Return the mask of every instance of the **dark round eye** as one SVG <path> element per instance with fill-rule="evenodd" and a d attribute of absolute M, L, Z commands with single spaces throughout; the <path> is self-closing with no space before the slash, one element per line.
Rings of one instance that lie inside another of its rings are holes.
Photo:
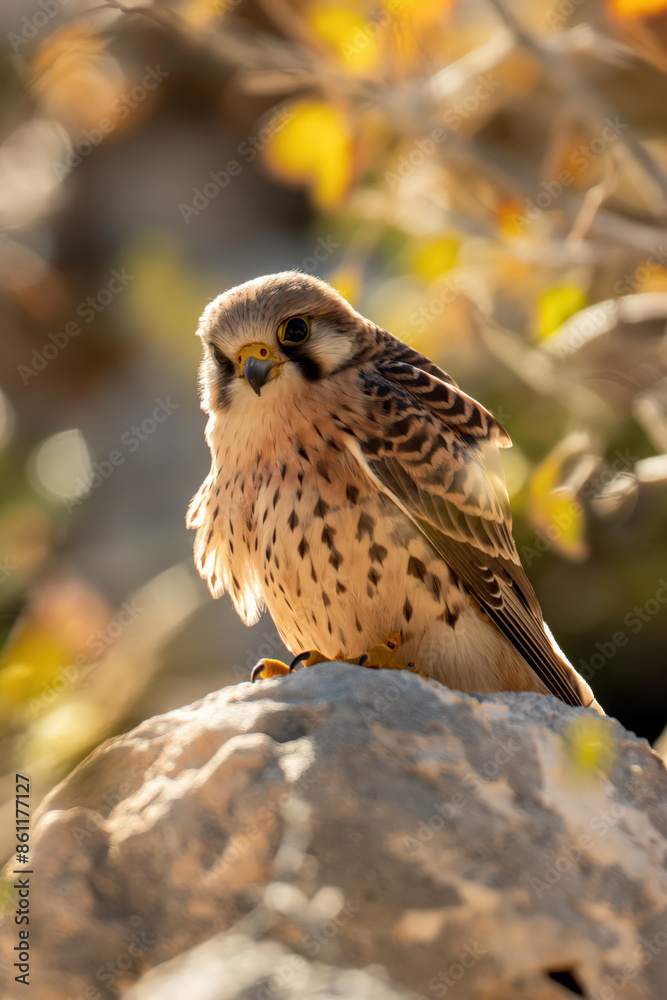
<path fill-rule="evenodd" d="M 278 330 L 278 338 L 281 343 L 287 345 L 295 345 L 303 343 L 308 337 L 310 332 L 310 326 L 309 321 L 304 317 L 300 316 L 296 316 L 288 319 L 281 324 Z"/>
<path fill-rule="evenodd" d="M 211 347 L 211 351 L 216 363 L 222 367 L 226 366 L 229 362 L 225 355 L 222 351 L 217 345 L 213 344 Z"/>

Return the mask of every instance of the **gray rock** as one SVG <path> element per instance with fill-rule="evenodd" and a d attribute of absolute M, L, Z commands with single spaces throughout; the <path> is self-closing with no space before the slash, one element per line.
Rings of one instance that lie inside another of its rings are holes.
<path fill-rule="evenodd" d="M 404 672 L 368 670 L 344 664 L 324 664 L 275 680 L 226 688 L 188 707 L 150 720 L 99 747 L 46 800 L 35 828 L 32 935 L 34 995 L 43 1000 L 109 1000 L 131 989 L 127 999 L 276 1000 L 312 997 L 459 997 L 463 1000 L 554 1000 L 581 995 L 602 1000 L 664 1000 L 667 980 L 667 775 L 661 759 L 617 722 L 536 694 L 467 695 Z M 8 920 L 1 935 L 4 977 L 10 977 L 16 928 Z"/>
<path fill-rule="evenodd" d="M 274 941 L 257 941 L 255 937 L 230 931 L 218 935 L 148 973 L 123 996 L 123 1000 L 182 1000 L 193 996 L 198 1000 L 235 1000 L 240 997 L 268 1000 L 288 997 L 292 1000 L 395 1000 L 412 1000 L 417 994 L 398 989 L 388 982 L 383 970 L 371 969 L 360 970 L 336 967 L 316 961 L 310 961 Z"/>

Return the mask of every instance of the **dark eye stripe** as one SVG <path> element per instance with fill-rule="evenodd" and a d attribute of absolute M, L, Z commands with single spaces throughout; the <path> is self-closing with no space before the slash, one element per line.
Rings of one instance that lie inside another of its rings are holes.
<path fill-rule="evenodd" d="M 302 351 L 292 353 L 289 349 L 289 345 L 283 345 L 283 349 L 290 359 L 290 361 L 296 365 L 305 379 L 312 382 L 316 381 L 322 377 L 322 370 L 318 363 L 311 357 Z"/>
<path fill-rule="evenodd" d="M 234 376 L 234 366 L 230 359 L 227 357 L 217 345 L 212 344 L 210 349 L 217 368 L 221 376 L 226 380 Z"/>

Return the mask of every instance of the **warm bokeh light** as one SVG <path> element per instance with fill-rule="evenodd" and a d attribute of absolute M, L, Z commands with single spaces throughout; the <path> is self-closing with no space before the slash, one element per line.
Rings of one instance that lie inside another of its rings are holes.
<path fill-rule="evenodd" d="M 35 453 L 31 468 L 33 481 L 37 489 L 45 493 L 48 498 L 58 498 L 85 495 L 90 486 L 92 471 L 90 457 L 81 430 L 73 429 L 58 433 L 40 444 Z"/>
<path fill-rule="evenodd" d="M 3 356 L 0 380 L 0 744 L 6 767 L 32 766 L 38 798 L 102 738 L 221 686 L 247 680 L 257 658 L 285 655 L 270 619 L 245 630 L 226 597 L 214 603 L 194 572 L 184 511 L 207 470 L 208 456 L 197 395 L 198 316 L 220 291 L 253 277 L 293 267 L 328 279 L 361 312 L 437 362 L 499 419 L 515 443 L 502 457 L 518 549 L 558 643 L 587 677 L 604 707 L 635 732 L 655 740 L 667 721 L 664 651 L 667 634 L 667 171 L 665 3 L 655 0 L 456 2 L 437 0 L 250 2 L 246 0 L 170 0 L 109 7 L 15 0 L 0 11 L 5 72 L 0 77 L 0 320 Z M 608 727 L 574 729 L 560 765 L 588 779 L 605 773 L 615 753 Z"/>

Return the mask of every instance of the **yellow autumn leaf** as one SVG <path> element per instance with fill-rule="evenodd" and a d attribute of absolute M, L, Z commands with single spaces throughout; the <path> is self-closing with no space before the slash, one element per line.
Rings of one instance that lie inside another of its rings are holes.
<path fill-rule="evenodd" d="M 451 12 L 455 5 L 456 0 L 387 0 L 385 5 L 389 12 L 395 11 L 399 16 L 410 20 L 413 25 L 418 26 L 432 24 Z"/>
<path fill-rule="evenodd" d="M 0 671 L 0 698 L 16 704 L 27 701 L 31 696 L 36 686 L 34 666 L 27 663 L 15 663 L 7 666 Z"/>
<path fill-rule="evenodd" d="M 622 20 L 634 20 L 653 16 L 667 10 L 667 0 L 608 0 L 608 5 L 611 12 L 614 16 Z"/>
<path fill-rule="evenodd" d="M 585 535 L 586 522 L 583 509 L 573 491 L 562 484 L 562 465 L 557 448 L 536 469 L 530 482 L 528 512 L 532 523 L 541 538 L 546 539 L 553 550 L 572 560 L 584 559 L 588 552 Z"/>
<path fill-rule="evenodd" d="M 14 704 L 21 704 L 36 696 L 45 684 L 52 680 L 62 668 L 68 665 L 70 658 L 69 651 L 58 638 L 35 628 L 26 628 L 3 653 L 0 659 L 0 697 Z"/>
<path fill-rule="evenodd" d="M 314 200 L 320 207 L 329 208 L 339 204 L 349 188 L 352 177 L 352 136 L 347 116 L 342 110 L 322 101 L 302 100 L 294 103 L 288 109 L 289 117 L 285 125 L 270 139 L 264 154 L 269 167 L 281 177 L 292 183 L 305 183 L 310 189 Z"/>
<path fill-rule="evenodd" d="M 311 30 L 351 73 L 371 73 L 382 66 L 388 57 L 394 61 L 401 54 L 406 65 L 423 55 L 422 37 L 453 7 L 453 0 L 387 0 L 382 4 L 359 10 L 359 4 L 349 0 L 349 3 L 315 3 L 305 13 Z"/>
<path fill-rule="evenodd" d="M 381 53 L 377 38 L 377 33 L 373 28 L 374 22 L 364 19 L 355 9 L 335 4 L 318 4 L 309 9 L 306 16 L 309 24 L 314 33 L 332 52 L 350 72 L 370 72 L 379 65 Z"/>
<path fill-rule="evenodd" d="M 385 0 L 384 5 L 376 16 L 382 25 L 383 59 L 390 59 L 394 71 L 400 74 L 421 71 L 425 61 L 439 57 L 445 49 L 447 36 L 442 24 L 456 4 L 454 0 Z"/>
<path fill-rule="evenodd" d="M 600 773 L 607 774 L 613 765 L 617 754 L 616 739 L 610 723 L 600 718 L 581 717 L 575 720 L 570 726 L 566 736 L 566 753 L 571 766 L 584 777 Z"/>
<path fill-rule="evenodd" d="M 537 339 L 542 340 L 552 335 L 566 320 L 585 307 L 588 303 L 587 297 L 584 291 L 575 285 L 563 285 L 547 289 L 539 295 L 537 303 L 537 312 L 536 335 Z"/>
<path fill-rule="evenodd" d="M 453 236 L 449 236 L 420 242 L 411 249 L 410 256 L 410 268 L 412 272 L 430 284 L 455 266 L 460 244 L 459 240 Z"/>

